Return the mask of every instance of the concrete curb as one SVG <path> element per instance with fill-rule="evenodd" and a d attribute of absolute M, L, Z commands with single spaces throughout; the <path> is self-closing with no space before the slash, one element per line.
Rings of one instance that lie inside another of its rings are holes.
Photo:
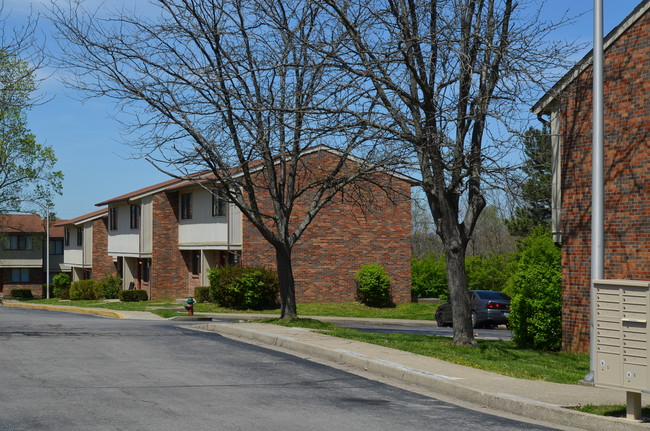
<path fill-rule="evenodd" d="M 650 425 L 626 420 L 589 414 L 534 400 L 508 396 L 504 394 L 483 392 L 449 377 L 411 368 L 343 349 L 332 349 L 316 343 L 307 343 L 290 336 L 274 334 L 271 328 L 267 331 L 247 328 L 241 324 L 202 324 L 191 328 L 232 336 L 244 341 L 251 341 L 275 346 L 327 360 L 424 388 L 453 398 L 499 410 L 563 426 L 598 431 L 613 431 L 650 430 Z M 324 337 L 328 335 L 313 334 Z"/>
<path fill-rule="evenodd" d="M 80 314 L 93 315 L 111 318 L 125 319 L 125 315 L 113 310 L 86 308 L 71 306 L 64 306 L 44 304 L 32 304 L 21 302 L 9 302 L 3 301 L 1 305 L 7 307 L 9 307 L 39 309 Z"/>

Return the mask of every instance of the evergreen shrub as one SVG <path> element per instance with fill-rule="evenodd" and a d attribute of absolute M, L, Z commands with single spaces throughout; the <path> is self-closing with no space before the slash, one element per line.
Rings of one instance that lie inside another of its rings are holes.
<path fill-rule="evenodd" d="M 69 299 L 69 291 L 71 283 L 70 275 L 66 273 L 59 273 L 53 277 L 52 285 L 54 297 L 61 299 Z"/>
<path fill-rule="evenodd" d="M 411 265 L 412 287 L 412 297 L 417 298 L 439 298 L 445 300 L 448 298 L 448 291 L 445 256 L 444 254 L 437 256 L 432 254 L 420 259 L 412 259 Z"/>
<path fill-rule="evenodd" d="M 357 287 L 357 297 L 360 302 L 371 307 L 388 307 L 393 305 L 390 290 L 391 282 L 384 268 L 378 264 L 374 263 L 362 266 L 355 276 L 355 280 Z"/>
<path fill-rule="evenodd" d="M 33 299 L 33 294 L 31 290 L 32 289 L 24 288 L 20 288 L 16 289 L 11 289 L 10 294 L 12 298 L 16 298 Z"/>
<path fill-rule="evenodd" d="M 70 300 L 96 300 L 100 298 L 100 293 L 98 284 L 95 280 L 90 279 L 86 280 L 80 280 L 75 282 L 71 284 L 69 292 L 69 296 Z"/>
<path fill-rule="evenodd" d="M 148 299 L 147 291 L 142 289 L 136 289 L 132 290 L 120 290 L 118 296 L 121 302 L 130 302 L 147 301 Z"/>
<path fill-rule="evenodd" d="M 279 283 L 276 271 L 264 267 L 244 266 L 226 266 L 212 269 L 208 276 L 210 283 L 210 293 L 213 301 L 223 307 L 242 310 L 249 309 L 253 310 L 274 309 L 278 308 Z"/>
<path fill-rule="evenodd" d="M 210 287 L 208 286 L 197 286 L 194 290 L 194 299 L 195 299 L 197 303 L 208 302 L 212 302 L 210 296 Z"/>
<path fill-rule="evenodd" d="M 122 278 L 116 275 L 107 275 L 103 279 L 98 280 L 98 286 L 101 298 L 110 299 L 117 299 L 122 288 Z"/>
<path fill-rule="evenodd" d="M 561 349 L 562 329 L 561 315 L 562 307 L 561 261 L 561 252 L 553 242 L 551 236 L 544 229 L 540 229 L 524 239 L 520 245 L 520 253 L 517 270 L 507 291 L 512 298 L 509 326 L 513 334 L 513 340 L 519 347 L 550 351 L 555 351 Z"/>

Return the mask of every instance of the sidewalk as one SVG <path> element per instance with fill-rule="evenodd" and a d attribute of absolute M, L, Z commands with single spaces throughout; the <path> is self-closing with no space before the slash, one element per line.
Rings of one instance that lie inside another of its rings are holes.
<path fill-rule="evenodd" d="M 327 336 L 307 329 L 249 322 L 245 323 L 207 323 L 191 325 L 191 329 L 215 332 L 228 337 L 234 337 L 247 342 L 269 345 L 349 366 L 366 373 L 379 375 L 424 388 L 433 392 L 500 411 L 504 411 L 563 426 L 597 431 L 650 430 L 650 423 L 639 423 L 622 419 L 603 417 L 570 410 L 564 407 L 591 404 L 626 404 L 626 395 L 624 391 L 586 386 L 561 384 L 517 379 L 406 352 L 365 343 Z M 132 312 L 10 302 L 5 301 L 5 306 L 15 306 L 84 313 L 116 318 L 155 320 L 163 319 L 148 312 Z M 200 317 L 255 319 L 249 314 L 208 314 L 201 313 Z M 647 404 L 647 395 L 644 394 L 643 405 Z M 329 321 L 338 319 L 322 318 Z M 431 321 L 421 323 L 431 325 Z"/>

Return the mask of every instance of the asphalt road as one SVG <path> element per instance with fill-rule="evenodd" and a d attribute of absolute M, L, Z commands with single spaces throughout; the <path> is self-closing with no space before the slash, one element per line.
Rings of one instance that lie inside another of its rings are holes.
<path fill-rule="evenodd" d="M 465 408 L 279 352 L 225 338 L 215 334 L 187 330 L 184 322 L 119 320 L 47 311 L 0 307 L 0 430 L 329 430 L 494 430 L 549 429 Z"/>

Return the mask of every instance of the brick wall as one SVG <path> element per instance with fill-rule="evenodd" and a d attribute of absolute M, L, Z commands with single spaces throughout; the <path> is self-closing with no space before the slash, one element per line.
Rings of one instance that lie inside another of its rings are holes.
<path fill-rule="evenodd" d="M 184 297 L 190 294 L 188 286 L 188 270 L 181 252 L 178 246 L 178 192 L 163 192 L 155 195 L 152 202 L 153 218 L 152 232 L 153 236 L 152 264 L 151 268 L 150 299 L 173 298 Z"/>
<path fill-rule="evenodd" d="M 605 228 L 604 247 L 605 261 L 604 276 L 609 279 L 627 279 L 650 280 L 650 185 L 649 108 L 650 90 L 650 18 L 647 13 L 633 27 L 605 52 L 604 76 L 605 86 L 605 128 L 604 132 L 605 158 Z M 592 80 L 590 68 L 581 75 L 562 96 L 561 110 L 562 158 L 563 304 L 563 346 L 565 350 L 585 352 L 589 350 L 591 223 Z"/>
<path fill-rule="evenodd" d="M 11 280 L 12 268 L 6 268 L 0 270 L 3 274 L 0 280 L 4 280 L 4 284 L 1 284 L 3 296 L 7 297 L 10 296 L 12 289 L 30 289 L 35 298 L 41 298 L 43 291 L 42 285 L 45 281 L 44 272 L 43 274 L 42 268 L 29 268 L 29 283 L 13 283 Z"/>
<path fill-rule="evenodd" d="M 117 269 L 112 257 L 108 255 L 108 230 L 107 226 L 108 220 L 107 218 L 101 218 L 94 221 L 92 225 L 92 241 L 93 246 L 92 253 L 92 268 L 93 278 L 97 279 L 101 279 L 107 276 L 117 274 Z"/>
<path fill-rule="evenodd" d="M 395 303 L 411 301 L 411 284 L 410 263 L 411 255 L 410 234 L 411 228 L 410 205 L 410 184 L 382 174 L 374 179 L 381 183 L 392 179 L 390 186 L 395 190 L 389 197 L 375 185 L 364 183 L 339 195 L 319 213 L 294 248 L 292 256 L 296 290 L 296 299 L 300 302 L 332 302 L 355 301 L 356 289 L 353 278 L 362 264 L 379 263 L 386 268 L 392 281 L 392 293 Z M 243 224 L 243 248 L 242 263 L 246 265 L 264 265 L 275 268 L 275 252 L 251 223 L 245 220 Z M 311 160 L 325 172 L 336 160 L 331 153 L 319 153 L 318 158 Z M 306 207 L 298 205 L 294 214 L 293 223 L 301 222 Z M 313 175 L 318 169 L 310 171 Z"/>

